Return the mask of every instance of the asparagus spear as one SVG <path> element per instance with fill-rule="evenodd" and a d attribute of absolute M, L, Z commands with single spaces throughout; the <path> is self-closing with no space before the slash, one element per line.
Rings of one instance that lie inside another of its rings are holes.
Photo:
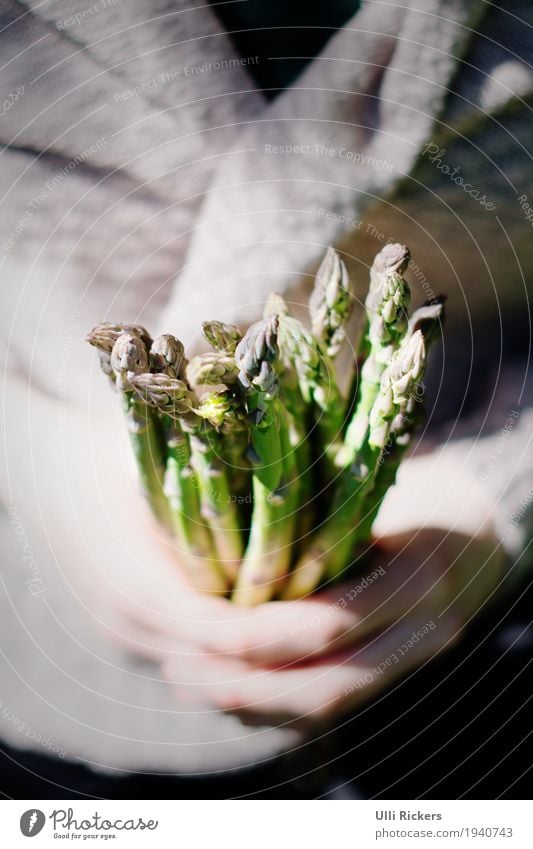
<path fill-rule="evenodd" d="M 426 350 L 422 333 L 417 330 L 404 346 L 397 350 L 382 375 L 379 392 L 370 413 L 367 434 L 350 468 L 344 470 L 340 478 L 340 483 L 330 515 L 317 533 L 289 579 L 283 593 L 285 599 L 299 598 L 313 591 L 324 575 L 331 579 L 337 577 L 349 561 L 353 550 L 363 530 L 362 519 L 367 496 L 374 486 L 380 458 L 384 449 L 394 417 L 406 408 L 423 373 L 426 359 Z"/>
<path fill-rule="evenodd" d="M 409 321 L 407 335 L 409 336 L 418 330 L 422 331 L 427 346 L 432 345 L 442 331 L 442 325 L 444 318 L 444 305 L 446 301 L 446 296 L 440 295 L 429 300 L 414 311 Z"/>
<path fill-rule="evenodd" d="M 231 492 L 228 475 L 224 465 L 220 439 L 215 429 L 199 417 L 188 417 L 185 427 L 189 434 L 191 450 L 191 462 L 198 478 L 200 495 L 201 513 L 210 528 L 218 558 L 225 573 L 230 581 L 234 581 L 243 553 L 243 537 L 236 504 Z"/>
<path fill-rule="evenodd" d="M 370 272 L 371 284 L 365 304 L 367 319 L 367 327 L 362 343 L 366 358 L 362 367 L 356 407 L 347 429 L 343 445 L 337 456 L 337 464 L 342 467 L 349 465 L 362 446 L 366 437 L 370 412 L 379 392 L 381 375 L 394 352 L 398 347 L 407 330 L 407 312 L 410 296 L 409 287 L 402 275 L 410 256 L 408 249 L 400 244 L 386 244 L 376 257 Z"/>
<path fill-rule="evenodd" d="M 234 501 L 238 504 L 240 499 L 244 500 L 245 492 L 250 476 L 250 464 L 246 456 L 249 442 L 249 427 L 241 398 L 231 389 L 226 388 L 222 390 L 215 390 L 205 394 L 197 410 L 198 414 L 216 428 L 220 436 L 221 459 L 227 466 L 226 470 L 231 488 L 235 493 Z"/>
<path fill-rule="evenodd" d="M 344 422 L 344 402 L 338 386 L 332 362 L 321 342 L 295 318 L 291 316 L 284 300 L 278 295 L 270 297 L 268 305 L 275 311 L 279 321 L 279 346 L 285 368 L 293 371 L 297 376 L 301 396 L 305 405 L 311 405 L 314 409 L 317 427 L 321 437 L 324 456 L 326 460 L 325 477 L 329 480 L 335 476 L 334 459 L 341 439 Z"/>
<path fill-rule="evenodd" d="M 131 444 L 136 458 L 142 489 L 155 516 L 168 528 L 170 527 L 169 507 L 163 491 L 164 457 L 162 441 L 157 418 L 147 405 L 135 397 L 132 378 L 148 369 L 148 354 L 145 343 L 141 337 L 122 331 L 113 345 L 110 357 L 110 365 L 115 375 L 116 386 L 121 396 Z"/>
<path fill-rule="evenodd" d="M 272 598 L 290 566 L 295 511 L 297 506 L 297 488 L 293 485 L 296 472 L 295 454 L 289 443 L 287 426 L 284 411 L 277 399 L 278 379 L 274 366 L 279 356 L 278 338 L 279 316 L 273 315 L 251 326 L 236 350 L 235 357 L 240 370 L 239 378 L 246 395 L 246 405 L 250 422 L 252 451 L 255 462 L 252 471 L 253 509 L 250 535 L 243 562 L 238 574 L 233 600 L 241 605 L 249 606 L 264 602 Z"/>
<path fill-rule="evenodd" d="M 232 497 L 222 457 L 222 445 L 217 433 L 192 410 L 199 405 L 196 396 L 185 387 L 187 391 L 183 398 L 186 409 L 181 410 L 181 422 L 174 421 L 172 435 L 173 442 L 179 441 L 182 451 L 187 448 L 186 466 L 184 470 L 174 459 L 167 471 L 167 476 L 174 480 L 167 484 L 176 490 L 180 488 L 185 473 L 198 487 L 196 494 L 196 514 L 200 509 L 196 530 L 196 537 L 201 536 L 202 551 L 212 560 L 216 551 L 228 580 L 234 579 L 243 550 L 242 538 L 235 501 Z M 238 376 L 234 358 L 218 354 L 205 354 L 201 357 L 196 357 L 188 364 L 184 357 L 183 344 L 167 333 L 152 344 L 153 362 L 169 375 L 186 373 L 189 383 L 195 385 L 230 382 Z M 200 529 L 201 516 L 205 519 L 212 533 Z M 188 504 L 192 507 L 192 493 L 188 493 Z M 202 405 L 204 410 L 208 408 L 207 397 Z M 214 546 L 210 543 L 212 535 Z"/>
<path fill-rule="evenodd" d="M 290 315 L 290 310 L 288 305 L 283 296 L 276 292 L 272 292 L 268 295 L 263 312 L 263 318 L 267 318 L 272 315 L 277 315 L 278 317 L 285 315 L 285 316 Z"/>
<path fill-rule="evenodd" d="M 208 321 L 202 323 L 202 327 L 203 335 L 215 351 L 233 354 L 242 337 L 240 330 L 233 325 L 224 323 L 217 321 Z"/>
<path fill-rule="evenodd" d="M 151 344 L 151 339 L 147 330 L 142 325 L 134 324 L 103 322 L 98 324 L 87 334 L 86 339 L 91 345 L 97 349 L 101 368 L 115 389 L 115 374 L 111 366 L 111 354 L 114 344 L 120 335 L 125 332 L 140 337 L 148 350 Z"/>
<path fill-rule="evenodd" d="M 208 385 L 225 385 L 229 386 L 236 383 L 238 375 L 238 368 L 233 355 L 220 352 L 221 353 L 208 353 L 197 356 L 192 359 L 188 365 L 186 371 L 188 383 L 193 386 L 198 387 Z"/>
<path fill-rule="evenodd" d="M 329 246 L 317 273 L 314 288 L 309 301 L 313 334 L 324 344 L 327 354 L 333 359 L 338 354 L 345 337 L 344 327 L 352 309 L 353 299 L 350 290 L 348 275 L 345 264 L 333 248 Z"/>
<path fill-rule="evenodd" d="M 139 337 L 148 351 L 153 341 L 150 335 L 144 326 L 138 324 L 122 323 L 101 322 L 94 327 L 86 337 L 88 342 L 95 347 L 110 354 L 117 339 L 124 333 Z"/>
<path fill-rule="evenodd" d="M 198 482 L 191 466 L 191 452 L 188 437 L 181 424 L 183 417 L 189 418 L 194 401 L 194 397 L 184 382 L 163 373 L 154 374 L 144 373 L 132 378 L 131 382 L 138 397 L 146 404 L 157 410 L 161 416 L 166 438 L 167 450 L 167 462 L 164 480 L 164 491 L 170 505 L 173 529 L 178 541 L 185 565 L 196 589 L 210 592 L 227 592 L 227 581 L 216 555 L 210 533 L 203 520 L 200 511 Z"/>
<path fill-rule="evenodd" d="M 363 541 L 370 538 L 372 526 L 387 492 L 394 485 L 399 467 L 404 456 L 411 443 L 414 432 L 418 429 L 424 417 L 424 408 L 422 396 L 418 395 L 410 398 L 404 410 L 400 411 L 392 421 L 389 436 L 376 475 L 374 486 L 367 497 L 364 507 L 364 518 L 362 522 L 360 537 Z M 445 296 L 438 296 L 415 310 L 409 321 L 407 336 L 402 345 L 418 330 L 422 332 L 425 342 L 426 354 L 441 332 L 444 315 Z"/>
<path fill-rule="evenodd" d="M 310 408 L 302 396 L 296 371 L 290 360 L 286 356 L 281 363 L 279 379 L 279 399 L 286 411 L 289 443 L 294 451 L 298 473 L 298 477 L 294 484 L 298 486 L 299 496 L 299 512 L 294 543 L 296 548 L 299 542 L 304 541 L 314 521 L 313 514 L 313 471 L 314 465 L 311 440 L 312 418 L 309 414 Z M 280 316 L 289 314 L 289 308 L 282 296 L 272 292 L 267 299 L 264 312 L 265 318 L 273 314 Z"/>
<path fill-rule="evenodd" d="M 149 358 L 150 364 L 150 371 L 153 373 L 162 373 L 174 378 L 183 378 L 187 364 L 187 361 L 184 354 L 184 347 L 181 341 L 170 334 L 163 334 L 155 338 L 150 348 Z"/>

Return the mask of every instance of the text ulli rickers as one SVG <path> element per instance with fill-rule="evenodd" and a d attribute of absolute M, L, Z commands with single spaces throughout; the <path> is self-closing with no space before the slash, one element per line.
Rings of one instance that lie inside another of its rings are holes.
<path fill-rule="evenodd" d="M 391 810 L 377 810 L 374 817 L 378 820 L 388 820 L 392 821 L 398 819 L 411 821 L 415 820 L 419 821 L 422 820 L 427 821 L 442 820 L 442 814 L 440 813 L 417 811 L 409 811 L 403 810 L 399 811 Z"/>

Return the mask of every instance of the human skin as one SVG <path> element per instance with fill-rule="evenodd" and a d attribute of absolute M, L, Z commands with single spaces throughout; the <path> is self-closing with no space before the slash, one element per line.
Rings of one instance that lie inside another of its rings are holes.
<path fill-rule="evenodd" d="M 431 455 L 409 461 L 408 469 L 386 503 L 374 545 L 363 558 L 357 574 L 310 597 L 295 602 L 271 602 L 246 611 L 225 600 L 207 597 L 180 587 L 173 596 L 155 591 L 125 610 L 123 637 L 133 649 L 160 661 L 164 677 L 175 684 L 177 698 L 187 698 L 187 690 L 212 707 L 238 714 L 251 723 L 289 723 L 306 726 L 315 722 L 331 722 L 409 674 L 460 639 L 465 626 L 490 600 L 505 571 L 505 556 L 491 525 L 491 501 L 471 498 L 467 473 L 460 465 L 444 467 L 445 455 L 434 461 Z M 440 506 L 438 520 L 431 514 L 449 483 L 451 492 Z M 462 482 L 462 497 L 453 485 L 453 477 Z M 360 582 L 374 574 L 374 578 L 361 590 Z M 431 488 L 439 487 L 440 493 L 431 498 Z M 431 468 L 435 461 L 443 473 Z M 412 641 L 413 632 L 423 633 Z"/>

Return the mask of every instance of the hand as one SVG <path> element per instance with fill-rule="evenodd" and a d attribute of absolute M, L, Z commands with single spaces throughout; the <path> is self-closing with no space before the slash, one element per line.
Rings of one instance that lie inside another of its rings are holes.
<path fill-rule="evenodd" d="M 238 713 L 250 722 L 263 723 L 329 721 L 379 693 L 455 642 L 470 619 L 489 598 L 503 571 L 504 557 L 488 522 L 482 519 L 483 507 L 478 501 L 468 506 L 468 481 L 462 469 L 454 469 L 463 482 L 462 493 L 439 507 L 438 514 L 444 527 L 417 527 L 427 516 L 420 493 L 421 486 L 433 506 L 440 495 L 431 499 L 427 472 L 434 459 L 425 457 L 408 462 L 408 471 L 386 501 L 378 527 L 384 531 L 360 572 L 349 580 L 298 602 L 271 602 L 252 610 L 237 609 L 232 603 L 179 588 L 156 599 L 154 594 L 128 612 L 132 643 L 140 650 L 161 661 L 164 675 L 175 684 L 180 699 L 193 697 L 219 709 Z M 432 477 L 443 492 L 454 468 L 442 461 L 442 468 L 433 469 Z"/>

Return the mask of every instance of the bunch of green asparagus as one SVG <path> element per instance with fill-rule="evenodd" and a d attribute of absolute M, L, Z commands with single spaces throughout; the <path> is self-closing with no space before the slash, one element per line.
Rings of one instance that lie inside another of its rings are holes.
<path fill-rule="evenodd" d="M 144 494 L 155 517 L 173 537 L 193 586 L 203 591 L 228 595 L 240 605 L 251 606 L 273 599 L 298 599 L 354 569 L 359 555 L 370 539 L 372 524 L 423 413 L 421 381 L 426 367 L 428 348 L 437 336 L 443 319 L 443 298 L 433 299 L 408 316 L 410 292 L 403 274 L 410 259 L 408 249 L 400 244 L 386 244 L 371 267 L 363 331 L 352 346 L 354 375 L 347 398 L 338 386 L 334 362 L 342 346 L 351 344 L 345 329 L 354 300 L 344 262 L 331 247 L 320 265 L 309 304 L 310 330 L 293 315 L 281 295 L 269 296 L 263 320 L 251 325 L 243 335 L 237 327 L 216 321 L 205 322 L 201 330 L 212 351 L 187 360 L 182 343 L 169 333 L 152 339 L 144 327 L 134 324 L 98 324 L 86 338 L 98 350 L 101 367 L 120 396 Z"/>

